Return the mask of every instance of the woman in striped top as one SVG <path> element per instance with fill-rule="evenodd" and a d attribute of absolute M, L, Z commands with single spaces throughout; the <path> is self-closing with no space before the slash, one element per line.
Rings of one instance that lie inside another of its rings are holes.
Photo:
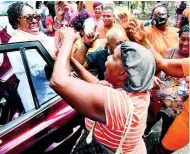
<path fill-rule="evenodd" d="M 97 121 L 94 134 L 97 141 L 115 151 L 119 145 L 124 129 L 125 125 L 127 122 L 130 106 L 133 106 L 133 111 L 132 120 L 129 131 L 122 146 L 122 150 L 124 154 L 132 153 L 139 154 L 146 154 L 146 148 L 142 138 L 146 125 L 147 114 L 150 98 L 148 90 L 152 89 L 153 83 L 153 79 L 155 71 L 155 63 L 154 58 L 148 50 L 139 44 L 128 41 L 120 45 L 115 49 L 114 54 L 107 58 L 106 66 L 105 79 L 108 81 L 98 81 L 98 79 L 85 70 L 74 58 L 70 58 L 71 51 L 74 40 L 74 33 L 72 29 L 68 27 L 65 27 L 64 40 L 57 59 L 55 65 L 51 81 L 51 87 L 67 101 L 75 109 L 86 116 L 85 122 L 87 130 L 91 129 L 94 122 Z M 76 72 L 80 75 L 83 80 L 77 79 L 70 76 L 70 61 L 75 68 Z M 114 87 L 103 86 L 109 82 Z M 130 97 L 131 101 L 126 101 L 128 96 Z M 103 83 L 104 85 L 98 84 L 99 83 Z"/>

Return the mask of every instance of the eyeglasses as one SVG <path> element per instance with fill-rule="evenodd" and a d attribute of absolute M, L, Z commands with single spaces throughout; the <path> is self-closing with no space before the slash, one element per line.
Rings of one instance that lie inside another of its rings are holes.
<path fill-rule="evenodd" d="M 39 14 L 33 14 L 31 15 L 21 16 L 20 19 L 24 19 L 25 20 L 29 23 L 32 23 L 34 18 L 35 20 L 40 21 L 41 19 L 41 15 Z"/>

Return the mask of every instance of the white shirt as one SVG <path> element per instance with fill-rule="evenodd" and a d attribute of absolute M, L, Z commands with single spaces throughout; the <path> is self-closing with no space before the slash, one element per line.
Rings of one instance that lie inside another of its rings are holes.
<path fill-rule="evenodd" d="M 35 49 L 31 49 L 25 51 L 32 76 L 32 78 L 35 90 L 38 98 L 39 104 L 41 104 L 55 96 L 56 94 L 49 86 L 49 82 L 46 77 L 44 69 L 44 67 L 46 64 L 42 57 L 39 54 Z M 24 108 L 26 112 L 31 110 L 35 108 L 34 103 L 29 85 L 28 81 L 23 64 L 19 50 L 15 52 L 9 52 L 8 55 L 10 62 L 13 68 L 13 70 L 15 74 L 20 81 L 18 87 L 18 94 L 19 94 L 23 104 Z M 16 37 L 13 36 L 10 40 L 9 43 L 14 42 L 18 42 L 23 40 L 20 40 Z"/>

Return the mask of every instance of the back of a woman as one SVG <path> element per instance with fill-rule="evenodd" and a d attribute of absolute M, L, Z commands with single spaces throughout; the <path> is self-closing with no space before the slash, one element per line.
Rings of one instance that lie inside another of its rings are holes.
<path fill-rule="evenodd" d="M 105 145 L 110 148 L 116 150 L 120 142 L 120 139 L 123 133 L 127 119 L 126 115 L 129 115 L 130 104 L 125 100 L 126 94 L 131 98 L 134 110 L 133 111 L 132 121 L 127 137 L 123 145 L 123 151 L 127 151 L 125 153 L 131 152 L 138 153 L 146 153 L 146 150 L 142 136 L 146 127 L 147 113 L 150 100 L 150 96 L 148 91 L 151 86 L 151 79 L 154 72 L 153 66 L 154 62 L 151 55 L 149 54 L 141 55 L 143 53 L 148 53 L 145 48 L 135 43 L 131 42 L 126 42 L 121 45 L 121 48 L 117 55 L 118 46 L 114 53 L 113 58 L 121 58 L 127 71 L 128 77 L 124 75 L 121 76 L 121 79 L 127 79 L 124 85 L 124 87 L 116 88 L 117 90 L 108 87 L 104 88 L 105 106 L 106 119 L 107 121 L 106 125 L 98 123 L 97 130 L 95 128 L 95 136 L 97 140 Z M 114 73 L 107 70 L 115 70 L 119 68 L 116 64 L 114 67 L 110 56 L 106 62 L 106 73 L 105 71 L 106 80 L 113 84 L 114 83 L 113 79 L 117 77 L 110 74 Z M 88 130 L 90 130 L 93 122 L 87 119 L 86 120 L 86 126 Z M 152 63 L 147 70 L 149 61 L 152 61 Z M 119 56 L 119 52 L 121 52 L 121 56 Z M 150 59 L 146 56 L 150 55 Z M 116 86 L 119 82 L 117 80 Z"/>
<path fill-rule="evenodd" d="M 96 141 L 115 152 L 119 145 L 121 145 L 123 153 L 146 154 L 146 148 L 142 138 L 146 126 L 147 112 L 150 97 L 148 91 L 153 87 L 153 79 L 155 71 L 155 62 L 151 53 L 145 48 L 139 44 L 127 41 L 116 48 L 113 55 L 107 57 L 105 77 L 106 81 L 112 84 L 113 88 L 97 84 L 102 82 L 85 70 L 73 57 L 71 61 L 76 71 L 84 81 L 71 77 L 69 68 L 70 60 L 70 56 L 74 40 L 71 35 L 73 30 L 69 28 L 65 28 L 64 32 L 64 40 L 57 59 L 51 81 L 50 86 L 74 108 L 79 112 L 85 115 L 86 129 L 91 132 L 93 124 L 96 120 L 94 136 Z M 78 146 L 77 144 L 75 150 Z M 80 87 L 80 90 L 77 88 Z"/>

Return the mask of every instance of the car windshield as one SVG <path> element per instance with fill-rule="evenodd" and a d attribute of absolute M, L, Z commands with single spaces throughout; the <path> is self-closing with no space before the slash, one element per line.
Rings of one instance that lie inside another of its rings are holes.
<path fill-rule="evenodd" d="M 7 10 L 10 4 L 11 4 L 15 1 L 0 1 L 0 16 L 7 16 Z"/>

